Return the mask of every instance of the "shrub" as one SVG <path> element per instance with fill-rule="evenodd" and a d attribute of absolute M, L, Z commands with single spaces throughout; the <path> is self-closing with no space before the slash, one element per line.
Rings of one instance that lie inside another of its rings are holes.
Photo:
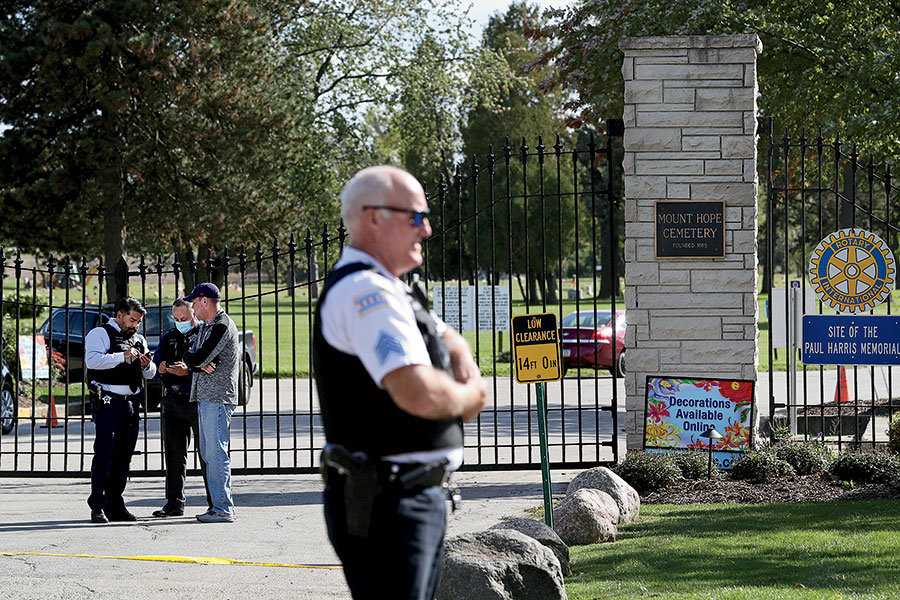
<path fill-rule="evenodd" d="M 894 454 L 900 454 L 900 416 L 891 422 L 888 428 L 888 438 L 887 449 Z"/>
<path fill-rule="evenodd" d="M 706 478 L 708 472 L 709 462 L 708 455 L 701 452 L 694 451 L 690 452 L 680 452 L 672 455 L 673 462 L 677 465 L 683 478 L 691 480 Z M 721 472 L 715 466 L 712 470 L 713 477 L 717 475 Z"/>
<path fill-rule="evenodd" d="M 777 477 L 792 475 L 795 473 L 791 464 L 779 458 L 771 448 L 764 448 L 749 452 L 736 461 L 732 469 L 732 478 L 740 480 L 748 480 L 754 482 L 762 482 Z"/>
<path fill-rule="evenodd" d="M 896 474 L 900 467 L 900 458 L 893 454 L 879 451 L 871 452 L 857 450 L 843 453 L 832 463 L 831 474 L 842 481 L 852 481 L 856 483 L 893 483 L 896 479 Z"/>
<path fill-rule="evenodd" d="M 639 494 L 643 494 L 661 489 L 681 479 L 681 471 L 670 455 L 638 451 L 628 453 L 624 461 L 612 469 L 616 473 L 636 490 Z"/>
<path fill-rule="evenodd" d="M 776 457 L 790 464 L 797 475 L 807 475 L 827 472 L 833 460 L 833 454 L 820 442 L 787 442 L 772 447 Z"/>

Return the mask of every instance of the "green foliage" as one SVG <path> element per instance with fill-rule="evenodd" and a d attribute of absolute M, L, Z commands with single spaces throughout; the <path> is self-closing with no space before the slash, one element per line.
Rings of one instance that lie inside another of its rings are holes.
<path fill-rule="evenodd" d="M 582 0 L 565 9 L 552 11 L 551 24 L 527 33 L 536 38 L 549 41 L 553 46 L 535 62 L 535 67 L 551 62 L 559 69 L 548 73 L 543 85 L 549 89 L 561 88 L 576 95 L 568 105 L 576 114 L 571 124 L 598 124 L 600 120 L 622 115 L 623 105 L 622 55 L 617 46 L 622 37 L 662 35 L 758 34 L 764 47 L 758 63 L 761 114 L 773 115 L 795 126 L 823 127 L 827 134 L 841 132 L 842 138 L 864 140 L 875 153 L 895 156 L 900 150 L 900 123 L 896 118 L 896 100 L 900 93 L 900 52 L 900 14 L 895 3 L 857 0 L 835 3 L 765 2 L 721 2 L 717 0 L 696 0 L 692 2 L 635 2 L 631 0 Z"/>
<path fill-rule="evenodd" d="M 900 418 L 894 418 L 894 420 L 890 423 L 887 431 L 888 437 L 887 449 L 895 454 L 900 454 Z"/>
<path fill-rule="evenodd" d="M 40 296 L 29 296 L 18 298 L 15 296 L 4 297 L 2 315 L 14 318 L 18 318 L 23 320 L 35 318 L 39 318 L 43 314 L 47 307 L 47 300 Z"/>
<path fill-rule="evenodd" d="M 664 454 L 639 451 L 628 452 L 625 460 L 611 469 L 628 483 L 640 494 L 644 494 L 665 488 L 682 478 L 681 470 L 670 455 Z"/>
<path fill-rule="evenodd" d="M 808 475 L 827 472 L 834 458 L 830 450 L 820 442 L 786 442 L 779 444 L 775 444 L 771 448 L 777 458 L 789 463 L 798 475 Z"/>
<path fill-rule="evenodd" d="M 421 156 L 440 156 L 431 134 L 456 130 L 462 108 L 481 103 L 490 93 L 491 57 L 471 51 L 465 14 L 458 0 L 274 0 L 165 0 L 145 2 L 109 0 L 8 2 L 0 14 L 0 122 L 4 124 L 0 146 L 0 240 L 32 252 L 103 255 L 111 265 L 120 253 L 172 249 L 205 257 L 207 250 L 263 240 L 294 230 L 302 239 L 308 226 L 314 238 L 337 220 L 339 188 L 360 166 L 372 164 L 376 144 L 363 112 L 369 107 L 412 145 L 420 143 Z M 422 118 L 406 119 L 403 111 Z"/>
<path fill-rule="evenodd" d="M 673 462 L 677 465 L 681 472 L 683 478 L 691 480 L 706 478 L 708 474 L 717 476 L 722 472 L 713 465 L 712 472 L 709 471 L 709 464 L 708 455 L 702 452 L 696 451 L 678 452 L 671 455 Z"/>
<path fill-rule="evenodd" d="M 734 463 L 731 474 L 732 478 L 740 480 L 747 480 L 753 482 L 763 482 L 778 477 L 787 476 L 795 474 L 794 469 L 789 463 L 778 457 L 771 448 L 767 447 L 749 452 Z"/>
<path fill-rule="evenodd" d="M 891 483 L 897 481 L 897 474 L 900 469 L 900 457 L 891 453 L 878 451 L 872 452 L 857 450 L 842 453 L 834 462 L 831 467 L 831 474 L 838 479 L 845 481 L 852 481 L 858 483 Z"/>

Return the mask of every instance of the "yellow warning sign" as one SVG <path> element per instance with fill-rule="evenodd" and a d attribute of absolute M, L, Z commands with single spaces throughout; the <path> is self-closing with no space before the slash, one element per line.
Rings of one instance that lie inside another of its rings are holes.
<path fill-rule="evenodd" d="M 511 319 L 516 380 L 520 383 L 531 383 L 547 381 L 555 381 L 561 379 L 559 340 L 556 315 L 552 313 L 537 313 L 515 316 Z"/>

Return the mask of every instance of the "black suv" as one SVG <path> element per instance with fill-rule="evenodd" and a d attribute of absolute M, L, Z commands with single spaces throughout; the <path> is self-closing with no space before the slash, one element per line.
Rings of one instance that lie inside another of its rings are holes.
<path fill-rule="evenodd" d="M 10 433 L 15 425 L 18 405 L 15 393 L 15 382 L 6 362 L 0 357 L 0 430 L 4 434 Z"/>
<path fill-rule="evenodd" d="M 115 316 L 114 305 L 106 304 L 101 307 L 93 304 L 71 304 L 64 307 L 56 308 L 44 322 L 39 330 L 48 346 L 59 353 L 65 360 L 66 378 L 68 382 L 80 382 L 83 377 L 85 348 L 84 339 L 90 330 Z M 145 307 L 147 311 L 138 332 L 146 338 L 150 352 L 154 352 L 162 335 L 174 327 L 170 305 L 151 305 Z M 242 343 L 244 360 L 241 369 L 239 384 L 240 403 L 245 404 L 253 384 L 253 375 L 257 369 L 255 336 L 252 331 L 240 331 L 239 338 Z M 155 409 L 159 404 L 162 392 L 161 380 L 158 374 L 147 386 L 148 396 L 148 408 Z"/>

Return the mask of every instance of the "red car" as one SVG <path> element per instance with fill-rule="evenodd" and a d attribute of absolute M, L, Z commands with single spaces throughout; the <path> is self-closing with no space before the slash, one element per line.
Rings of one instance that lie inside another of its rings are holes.
<path fill-rule="evenodd" d="M 612 370 L 614 364 L 618 377 L 625 374 L 624 353 L 626 322 L 626 314 L 624 309 L 616 312 L 616 346 L 614 355 L 612 340 L 612 312 L 609 308 L 571 313 L 561 321 L 561 348 L 564 374 L 569 368 L 580 367 L 600 367 Z"/>

